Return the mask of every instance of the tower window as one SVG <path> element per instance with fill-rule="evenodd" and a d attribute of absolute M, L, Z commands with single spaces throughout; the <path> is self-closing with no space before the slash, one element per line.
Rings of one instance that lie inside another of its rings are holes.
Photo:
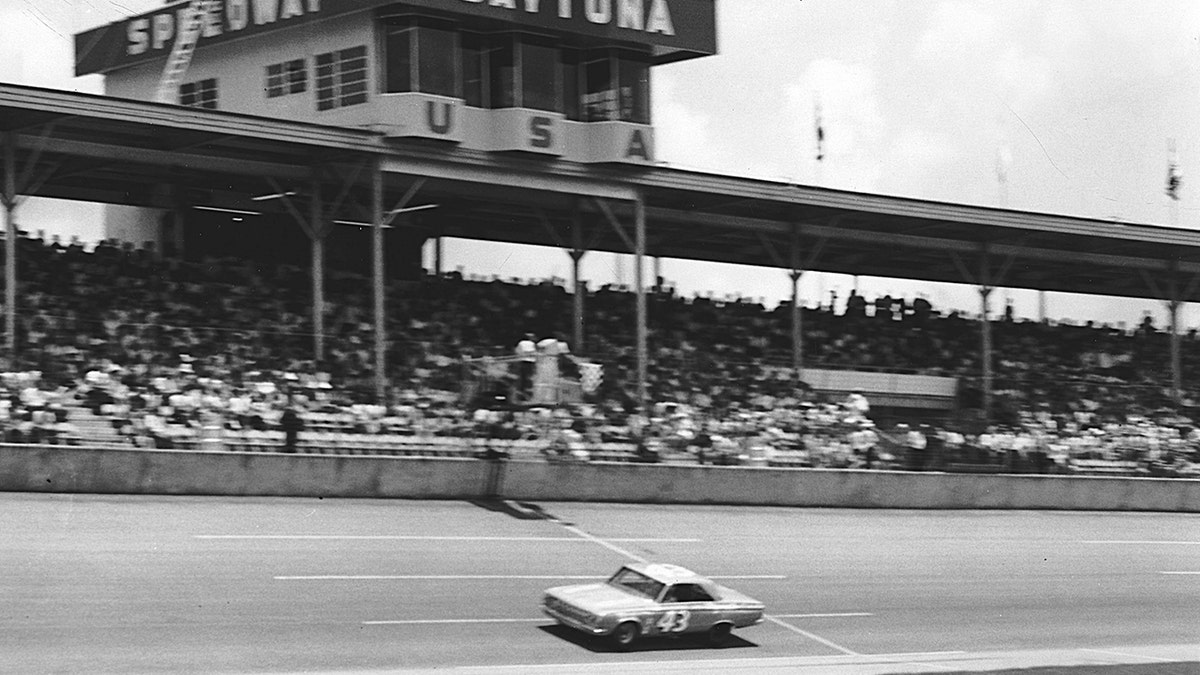
<path fill-rule="evenodd" d="M 182 84 L 179 89 L 179 103 L 184 106 L 211 109 L 218 109 L 217 81 L 214 77 Z"/>
<path fill-rule="evenodd" d="M 367 99 L 367 58 L 365 45 L 316 55 L 316 74 L 317 110 L 325 110 L 365 103 Z"/>
<path fill-rule="evenodd" d="M 266 92 L 268 98 L 277 98 L 291 94 L 302 93 L 307 90 L 307 74 L 306 61 L 302 58 L 281 63 L 267 66 L 266 71 Z"/>
<path fill-rule="evenodd" d="M 453 23 L 432 18 L 403 16 L 388 18 L 384 43 L 386 50 L 386 71 L 383 75 L 383 92 L 388 93 L 421 92 L 458 98 L 460 74 L 458 34 Z"/>
<path fill-rule="evenodd" d="M 522 35 L 519 39 L 520 48 L 521 96 L 520 107 L 549 111 L 561 111 L 559 79 L 560 71 L 559 64 L 560 56 L 557 43 L 553 39 L 532 35 Z"/>

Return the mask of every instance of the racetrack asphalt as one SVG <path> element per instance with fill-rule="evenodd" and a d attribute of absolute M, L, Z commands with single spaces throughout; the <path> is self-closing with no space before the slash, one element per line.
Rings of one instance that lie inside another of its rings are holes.
<path fill-rule="evenodd" d="M 560 503 L 554 504 L 36 494 L 0 493 L 0 602 L 0 673 L 136 673 L 429 672 L 477 675 L 511 673 L 848 673 L 972 672 L 1041 667 L 1085 666 L 1104 674 L 1200 671 L 1200 515 L 989 511 L 897 511 Z M 691 639 L 653 639 L 624 654 L 547 621 L 537 608 L 543 588 L 601 578 L 633 559 L 681 564 L 766 602 L 771 621 L 737 632 L 731 646 L 717 650 Z"/>

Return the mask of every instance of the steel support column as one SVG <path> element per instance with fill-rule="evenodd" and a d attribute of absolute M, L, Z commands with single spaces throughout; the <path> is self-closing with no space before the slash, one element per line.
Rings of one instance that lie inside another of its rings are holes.
<path fill-rule="evenodd" d="M 643 193 L 638 189 L 634 202 L 635 226 L 635 266 L 637 301 L 637 367 L 639 412 L 644 415 L 649 415 L 647 379 L 648 375 L 647 314 L 647 304 L 644 274 L 644 267 L 646 248 L 646 212 Z"/>
<path fill-rule="evenodd" d="M 1172 399 L 1178 405 L 1183 399 L 1183 378 L 1181 353 L 1182 345 L 1179 323 L 1179 314 L 1184 303 L 1184 298 L 1192 297 L 1200 283 L 1200 274 L 1193 274 L 1183 289 L 1180 288 L 1179 261 L 1173 259 L 1166 262 L 1165 276 L 1168 280 L 1165 287 L 1160 286 L 1154 277 L 1144 270 L 1140 271 L 1143 280 L 1154 296 L 1163 301 L 1168 312 L 1170 333 L 1170 352 L 1172 379 Z"/>
<path fill-rule="evenodd" d="M 633 251 L 635 257 L 636 323 L 637 384 L 639 412 L 643 414 L 648 412 L 648 397 L 647 375 L 648 371 L 647 320 L 647 301 L 645 291 L 644 270 L 646 247 L 646 210 L 643 193 L 639 190 L 635 192 L 633 203 L 635 234 L 631 240 L 612 211 L 602 198 L 592 198 L 622 242 Z"/>
<path fill-rule="evenodd" d="M 573 322 L 572 350 L 576 353 L 581 355 L 585 353 L 584 331 L 585 293 L 580 276 L 581 261 L 588 251 L 583 246 L 583 236 L 580 217 L 576 212 L 572 225 L 572 247 L 569 253 L 572 263 Z"/>
<path fill-rule="evenodd" d="M 792 368 L 794 381 L 798 383 L 802 380 L 804 362 L 802 302 L 800 296 L 799 285 L 805 270 L 813 268 L 829 237 L 820 238 L 810 252 L 806 260 L 802 261 L 800 241 L 801 225 L 793 222 L 790 229 L 789 256 L 786 261 L 776 248 L 781 248 L 777 241 L 761 232 L 756 233 L 763 251 L 776 266 L 788 269 L 792 286 L 791 305 Z"/>
<path fill-rule="evenodd" d="M 802 324 L 803 320 L 799 289 L 799 284 L 804 272 L 801 268 L 800 261 L 799 228 L 793 225 L 790 246 L 790 265 L 791 269 L 789 274 L 792 284 L 792 313 L 791 322 L 792 344 L 792 364 L 794 381 L 798 382 L 802 381 L 803 361 L 803 341 Z"/>
<path fill-rule="evenodd" d="M 373 282 L 373 305 L 375 340 L 375 394 L 377 403 L 384 404 L 386 399 L 386 352 L 387 340 L 385 306 L 385 281 L 383 231 L 384 226 L 383 201 L 383 178 L 381 164 L 377 159 L 372 162 L 371 173 L 372 270 Z"/>
<path fill-rule="evenodd" d="M 983 418 L 989 422 L 992 416 L 994 383 L 992 326 L 990 320 L 990 297 L 997 284 L 1003 283 L 1016 259 L 1015 251 L 1004 259 L 1002 266 L 997 273 L 993 273 L 991 266 L 991 259 L 992 248 L 989 242 L 981 242 L 979 254 L 979 264 L 977 275 L 972 273 L 957 252 L 950 252 L 950 258 L 966 282 L 977 285 L 981 300 L 981 343 L 982 381 L 981 390 Z M 1018 251 L 1023 243 L 1017 246 Z"/>
<path fill-rule="evenodd" d="M 1179 329 L 1179 311 L 1182 303 L 1174 293 L 1174 287 L 1172 296 L 1167 305 L 1170 322 L 1170 351 L 1172 374 L 1172 398 L 1177 405 L 1183 400 L 1183 385 L 1181 351 L 1181 337 Z"/>
<path fill-rule="evenodd" d="M 311 193 L 309 205 L 309 216 L 311 255 L 312 322 L 314 337 L 314 356 L 317 363 L 323 363 L 325 356 L 325 296 L 324 292 L 325 282 L 325 240 L 328 229 L 324 221 L 320 180 L 311 180 Z"/>
<path fill-rule="evenodd" d="M 571 234 L 571 244 L 567 244 L 543 209 L 538 209 L 537 214 L 542 227 L 556 246 L 566 251 L 572 262 L 572 269 L 573 327 L 571 346 L 572 351 L 577 354 L 584 354 L 584 298 L 586 294 L 581 285 L 580 272 L 581 260 L 588 251 L 589 247 L 584 245 L 580 208 L 577 204 L 568 228 Z M 615 218 L 598 199 L 597 201 L 606 217 Z M 619 230 L 619 225 L 614 221 L 613 226 Z"/>
<path fill-rule="evenodd" d="M 164 237 L 164 249 L 169 247 L 170 257 L 181 260 L 184 258 L 185 246 L 185 224 L 192 208 L 187 201 L 186 191 L 183 185 L 174 181 L 169 184 L 169 192 L 171 203 L 170 220 L 171 226 L 168 238 Z M 164 256 L 168 253 L 165 249 Z"/>
<path fill-rule="evenodd" d="M 275 191 L 278 199 L 310 240 L 310 250 L 311 320 L 313 336 L 313 349 L 314 359 L 319 363 L 324 360 L 326 331 L 325 326 L 325 240 L 331 228 L 324 210 L 321 181 L 318 172 L 314 172 L 309 189 L 307 214 L 302 214 L 291 199 L 294 192 L 285 190 L 274 178 L 268 178 L 268 182 Z"/>
<path fill-rule="evenodd" d="M 4 182 L 2 198 L 5 217 L 5 327 L 6 354 L 13 361 L 9 366 L 15 368 L 16 346 L 16 255 L 17 244 L 16 215 L 18 204 L 16 185 L 16 134 L 8 131 L 4 137 L 3 159 L 4 173 Z"/>
<path fill-rule="evenodd" d="M 979 284 L 979 290 L 981 301 L 981 348 L 982 370 L 982 402 L 984 419 L 989 422 L 992 418 L 993 396 L 993 383 L 994 377 L 992 359 L 993 342 L 992 335 L 992 328 L 990 320 L 990 296 L 995 289 L 989 282 L 990 273 L 989 264 L 989 256 L 985 245 L 980 261 Z"/>

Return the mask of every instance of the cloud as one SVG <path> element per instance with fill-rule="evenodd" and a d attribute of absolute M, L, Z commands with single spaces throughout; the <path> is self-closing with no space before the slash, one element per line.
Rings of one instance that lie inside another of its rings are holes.
<path fill-rule="evenodd" d="M 928 28 L 919 38 L 915 51 L 919 57 L 941 59 L 974 51 L 994 43 L 998 24 L 994 15 L 985 10 L 985 5 L 956 1 L 940 2 L 931 14 Z"/>
<path fill-rule="evenodd" d="M 0 26 L 4 26 L 5 39 L 0 41 L 0 81 L 25 85 L 96 92 L 100 91 L 99 80 L 92 78 L 73 80 L 73 33 L 77 30 L 71 9 L 73 3 L 58 0 L 54 2 L 27 2 L 16 4 L 0 4 Z"/>
<path fill-rule="evenodd" d="M 679 167 L 712 171 L 719 171 L 725 168 L 714 133 L 714 125 L 710 116 L 695 108 L 685 105 L 677 94 L 678 84 L 669 73 L 656 73 L 654 84 L 655 91 L 653 116 L 658 159 Z"/>
<path fill-rule="evenodd" d="M 0 24 L 3 28 L 3 37 L 0 41 L 0 81 L 34 86 L 100 93 L 103 81 L 97 76 L 74 78 L 74 34 L 162 5 L 161 0 L 2 0 L 0 4 Z"/>
<path fill-rule="evenodd" d="M 904 167 L 904 171 L 892 172 L 889 185 L 897 194 L 908 195 L 929 194 L 929 186 L 953 171 L 953 164 L 961 157 L 952 138 L 944 134 L 921 129 L 911 128 L 902 131 L 889 141 L 887 149 L 886 164 L 890 167 Z M 953 195 L 945 194 L 930 194 L 935 199 L 950 199 Z"/>
<path fill-rule="evenodd" d="M 936 89 L 942 93 L 939 103 L 962 114 L 979 113 L 978 101 L 989 96 L 997 97 L 1011 106 L 1024 108 L 1053 92 L 1056 67 L 1044 54 L 1042 43 L 1049 36 L 1039 28 L 1048 24 L 1071 26 L 1078 25 L 1065 17 L 1071 16 L 1069 10 L 1061 8 L 1044 11 L 1019 2 L 1010 3 L 1000 7 L 958 0 L 948 0 L 937 4 L 930 13 L 910 57 L 925 81 L 937 82 Z M 1076 40 L 1064 28 L 1062 38 L 1054 44 L 1059 51 Z"/>

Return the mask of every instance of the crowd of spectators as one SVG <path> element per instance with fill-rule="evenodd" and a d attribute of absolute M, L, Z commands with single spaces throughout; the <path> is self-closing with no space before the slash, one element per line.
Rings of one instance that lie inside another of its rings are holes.
<path fill-rule="evenodd" d="M 69 408 L 73 394 L 68 388 L 62 387 L 49 388 L 41 382 L 41 372 L 0 372 L 0 437 L 6 443 L 68 444 L 73 441 L 76 431 L 69 419 Z"/>
<path fill-rule="evenodd" d="M 187 261 L 108 240 L 88 251 L 80 242 L 20 237 L 18 352 L 3 364 L 11 380 L 37 372 L 35 387 L 5 383 L 8 404 L 0 411 L 7 440 L 66 438 L 66 411 L 73 401 L 114 422 L 114 430 L 132 445 L 173 448 L 181 439 L 318 427 L 361 433 L 566 439 L 566 445 L 626 441 L 651 458 L 666 450 L 684 451 L 703 461 L 760 461 L 813 466 L 949 466 L 977 459 L 1047 471 L 1077 456 L 1183 467 L 1194 456 L 1197 438 L 1188 416 L 1192 387 L 1182 408 L 1169 396 L 1169 337 L 1148 319 L 1135 329 L 1016 320 L 1009 311 L 992 325 L 998 427 L 988 430 L 889 427 L 886 432 L 844 401 L 823 400 L 798 386 L 791 371 L 791 307 L 744 298 L 683 297 L 660 281 L 649 297 L 650 411 L 636 410 L 634 302 L 630 290 L 611 284 L 586 292 L 584 345 L 571 346 L 605 368 L 596 392 L 572 411 L 480 415 L 462 402 L 465 360 L 509 354 L 526 333 L 563 339 L 571 333 L 573 300 L 558 279 L 535 283 L 466 277 L 459 272 L 388 284 L 388 392 L 384 401 L 375 401 L 369 280 L 359 271 L 330 270 L 326 278 L 327 358 L 313 360 L 308 270 L 227 258 Z M 966 381 L 965 406 L 980 370 L 978 319 L 956 312 L 940 313 L 925 299 L 865 298 L 853 292 L 842 306 L 802 307 L 806 366 L 943 375 Z M 1184 382 L 1200 382 L 1198 351 L 1184 347 Z M 1189 347 L 1198 341 L 1193 330 L 1182 338 Z"/>

